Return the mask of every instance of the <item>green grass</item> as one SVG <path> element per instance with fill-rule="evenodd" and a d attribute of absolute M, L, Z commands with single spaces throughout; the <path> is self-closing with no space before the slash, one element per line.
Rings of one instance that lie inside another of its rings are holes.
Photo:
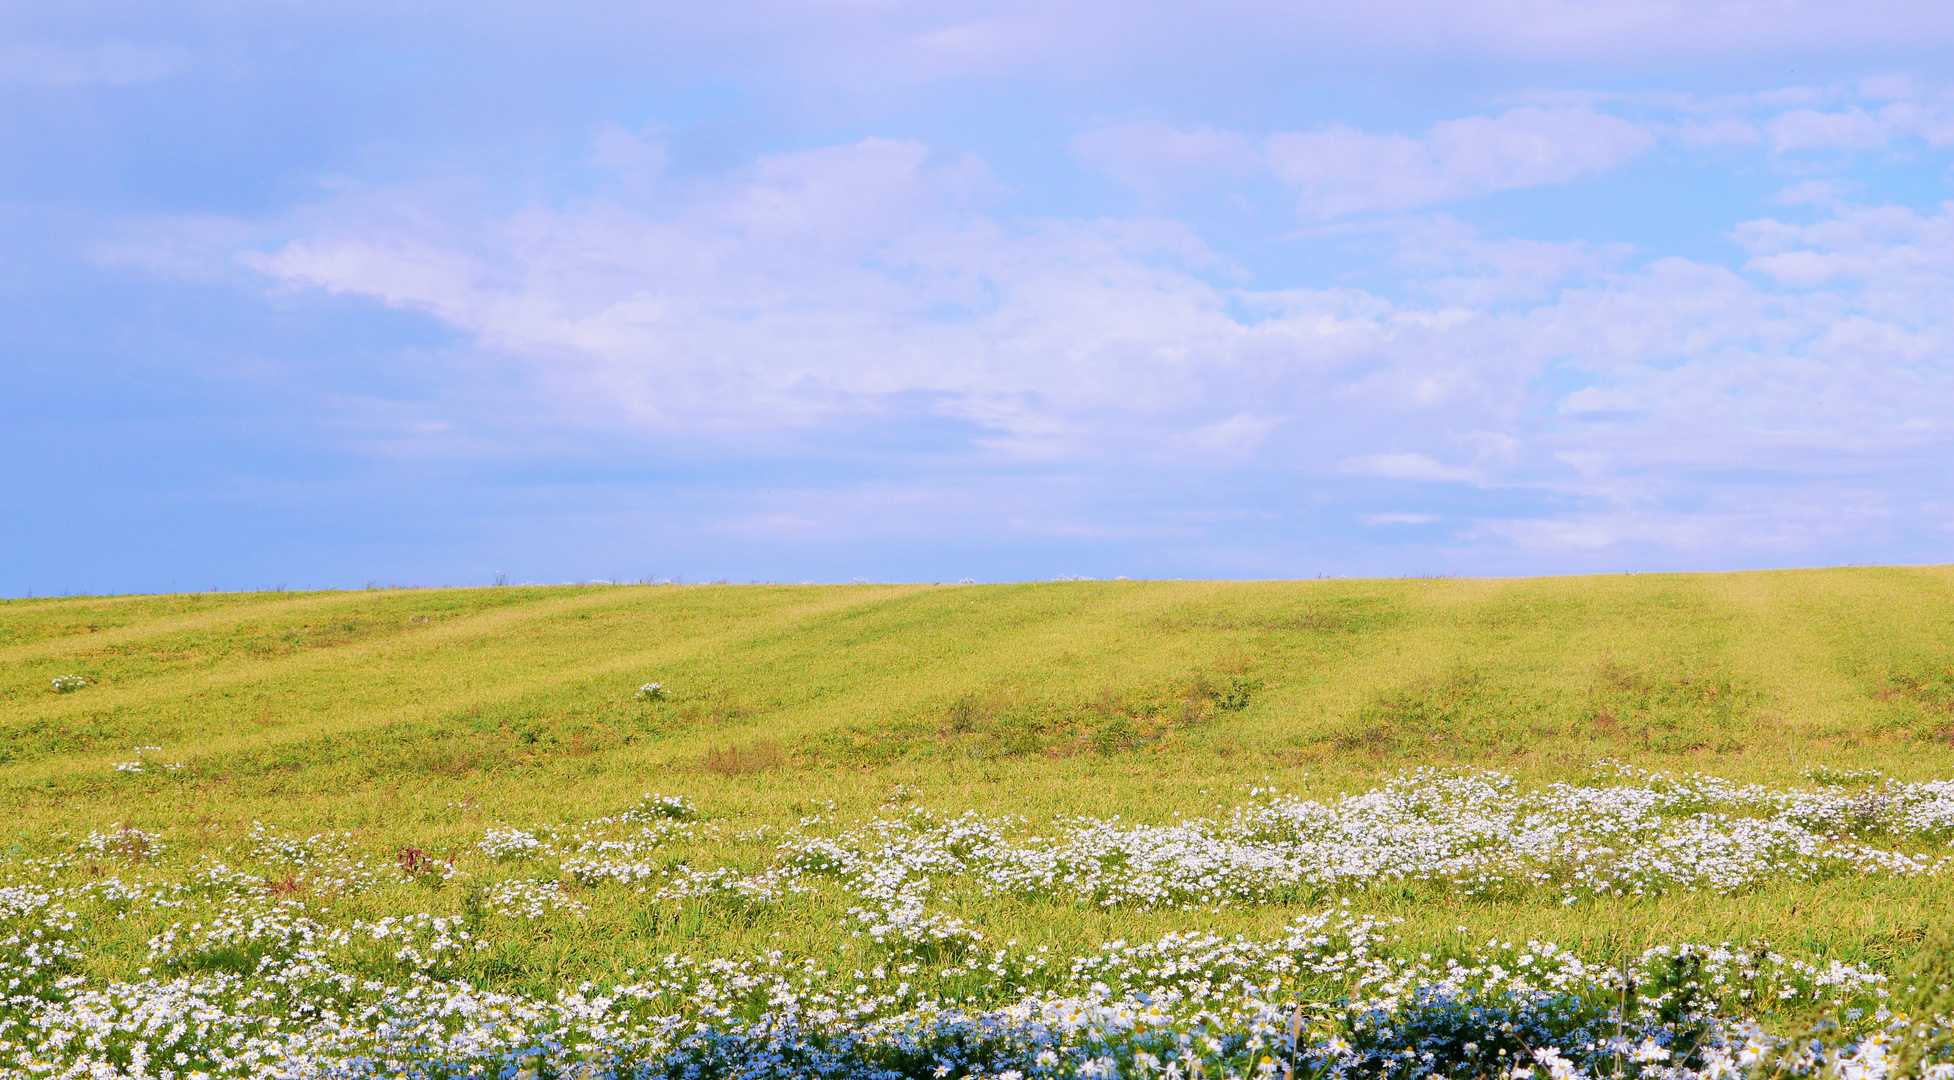
<path fill-rule="evenodd" d="M 990 586 L 595 586 L 15 600 L 0 603 L 0 858 L 48 852 L 116 822 L 167 835 L 181 859 L 239 846 L 254 820 L 296 831 L 347 830 L 381 862 L 411 846 L 489 873 L 471 844 L 489 824 L 578 821 L 619 810 L 647 791 L 686 795 L 730 829 L 784 823 L 831 803 L 842 821 L 870 815 L 895 793 L 937 810 L 1162 820 L 1236 804 L 1249 783 L 1326 796 L 1427 764 L 1497 768 L 1530 784 L 1583 777 L 1597 760 L 1794 784 L 1810 769 L 1876 769 L 1904 781 L 1954 776 L 1954 568 L 1860 569 L 1513 580 L 1398 580 L 1273 583 L 1083 582 Z M 1689 895 L 1564 907 L 1524 900 L 1469 902 L 1413 890 L 1371 896 L 1368 910 L 1405 917 L 1406 939 L 1441 941 L 1464 923 L 1481 939 L 1543 937 L 1611 956 L 1655 942 L 1762 938 L 1810 954 L 1889 964 L 1954 909 L 1954 891 L 1941 878 L 1787 884 L 1733 897 Z M 595 890 L 592 917 L 501 940 L 477 974 L 492 982 L 536 988 L 614 974 L 662 953 L 835 948 L 835 913 L 811 901 L 768 910 L 657 909 Z M 963 913 L 994 935 L 1071 949 L 1193 925 L 1244 933 L 1278 926 L 1291 911 L 1107 912 L 1001 897 Z M 463 888 L 379 892 L 340 914 L 461 909 Z M 154 925 L 107 929 L 98 970 L 127 975 Z M 635 701 L 636 687 L 654 679 L 674 691 L 670 702 Z M 768 848 L 753 843 L 712 856 L 763 861 Z M 143 745 L 151 772 L 115 773 Z M 56 694 L 49 680 L 72 673 L 90 685 Z"/>

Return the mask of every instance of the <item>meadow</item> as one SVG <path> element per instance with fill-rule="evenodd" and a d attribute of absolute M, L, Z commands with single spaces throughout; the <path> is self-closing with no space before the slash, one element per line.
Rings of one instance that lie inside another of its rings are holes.
<path fill-rule="evenodd" d="M 1954 567 L 1561 578 L 808 586 L 602 585 L 0 600 L 0 980 L 0 1076 L 1076 1076 L 1953 1075 L 1946 1016 L 1954 1007 Z"/>

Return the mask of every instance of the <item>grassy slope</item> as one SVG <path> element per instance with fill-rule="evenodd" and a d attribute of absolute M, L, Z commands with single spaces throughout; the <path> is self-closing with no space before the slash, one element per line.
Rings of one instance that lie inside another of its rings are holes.
<path fill-rule="evenodd" d="M 584 587 L 22 600 L 0 603 L 0 850 L 49 851 L 55 836 L 123 822 L 168 833 L 185 852 L 234 844 L 255 819 L 299 830 L 350 829 L 381 857 L 401 846 L 461 850 L 493 822 L 575 821 L 613 811 L 648 790 L 688 795 L 719 817 L 784 822 L 830 799 L 844 820 L 871 813 L 899 783 L 935 809 L 1169 817 L 1236 803 L 1246 782 L 1330 795 L 1423 764 L 1490 766 L 1536 781 L 1580 777 L 1596 759 L 1794 784 L 1808 768 L 1877 768 L 1902 779 L 1954 776 L 1954 567 L 1516 580 L 1057 583 L 1008 586 Z M 1472 911 L 1408 893 L 1379 903 L 1409 919 L 1408 933 L 1437 936 L 1466 921 L 1476 930 L 1622 948 L 1653 940 L 1768 936 L 1782 944 L 1850 957 L 1890 958 L 1954 903 L 1954 890 L 1936 883 L 1829 882 L 1724 898 L 1690 896 L 1568 909 L 1512 902 Z M 803 912 L 793 922 L 646 928 L 623 900 L 504 959 L 516 982 L 603 971 L 694 937 L 696 950 L 748 947 L 780 933 L 818 949 L 825 915 Z M 1075 943 L 1193 923 L 1243 930 L 1280 923 L 1286 912 L 1142 915 L 1083 913 L 1001 901 L 978 915 L 998 934 Z M 185 762 L 178 772 L 114 773 L 142 745 L 150 762 Z M 1247 709 L 1222 710 L 1202 687 L 1248 689 Z M 653 678 L 674 689 L 675 701 L 647 706 L 632 691 Z M 93 684 L 73 694 L 52 693 L 49 679 L 76 672 Z M 713 770 L 729 746 L 760 772 Z M 644 937 L 643 949 L 617 947 L 620 931 Z"/>

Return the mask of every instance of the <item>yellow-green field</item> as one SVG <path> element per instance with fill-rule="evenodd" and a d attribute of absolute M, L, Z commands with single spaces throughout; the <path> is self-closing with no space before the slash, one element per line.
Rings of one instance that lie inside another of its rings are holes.
<path fill-rule="evenodd" d="M 296 830 L 348 829 L 373 850 L 461 851 L 484 823 L 573 822 L 618 810 L 648 790 L 691 796 L 709 815 L 779 823 L 831 799 L 845 818 L 871 813 L 900 784 L 931 808 L 1165 819 L 1236 802 L 1238 786 L 1266 782 L 1310 794 L 1356 789 L 1410 767 L 1454 764 L 1508 770 L 1528 782 L 1582 777 L 1597 760 L 1798 784 L 1807 770 L 1876 768 L 1902 780 L 1954 776 L 1954 568 L 1856 569 L 1516 580 L 1048 583 L 992 586 L 597 586 L 16 600 L 0 604 L 0 746 L 4 746 L 5 844 L 38 851 L 52 836 L 127 822 L 196 849 L 233 844 L 254 819 Z M 1582 913 L 1574 929 L 1810 939 L 1856 955 L 1929 923 L 1954 891 L 1839 886 L 1730 900 Z M 1250 681 L 1247 709 L 1184 704 L 1194 679 Z M 1554 927 L 1555 912 L 1501 911 L 1490 918 Z M 52 693 L 50 679 L 74 673 L 92 684 L 73 694 Z M 674 700 L 644 704 L 633 693 L 655 679 Z M 148 772 L 117 773 L 147 745 Z"/>
<path fill-rule="evenodd" d="M 493 827 L 570 829 L 634 806 L 647 791 L 690 799 L 707 834 L 673 835 L 658 849 L 664 872 L 716 864 L 763 872 L 799 819 L 817 814 L 835 827 L 915 811 L 1021 816 L 1032 834 L 1076 815 L 1144 824 L 1221 815 L 1271 789 L 1327 802 L 1423 767 L 1508 773 L 1522 790 L 1591 779 L 1602 762 L 1779 787 L 1849 790 L 1954 777 L 1954 567 L 1536 579 L 807 586 L 584 586 L 76 598 L 0 601 L 0 858 L 17 867 L 72 851 L 85 835 L 131 828 L 167 844 L 167 860 L 125 859 L 119 874 L 213 859 L 262 876 L 268 896 L 304 902 L 324 925 L 414 911 L 479 919 L 484 888 L 525 871 L 477 846 Z M 1267 937 L 1299 914 L 1335 905 L 1400 920 L 1401 950 L 1458 950 L 1462 941 L 1549 939 L 1610 964 L 1662 943 L 1766 940 L 1796 956 L 1898 970 L 1951 918 L 1954 888 L 1947 875 L 1828 874 L 1744 886 L 1571 899 L 1551 889 L 1499 888 L 1478 896 L 1419 880 L 1230 904 L 1124 905 L 1050 895 L 944 894 L 943 905 L 991 942 L 1044 943 L 1067 957 L 1184 928 Z M 657 900 L 622 884 L 563 876 L 560 887 L 588 912 L 488 924 L 450 976 L 525 994 L 620 980 L 670 954 L 840 956 L 865 948 L 845 913 L 854 898 L 817 892 L 758 905 Z M 350 833 L 350 849 L 395 876 L 340 900 L 309 892 L 305 875 L 252 863 L 254 822 L 293 834 Z M 157 961 L 145 943 L 185 913 L 136 903 L 94 920 L 84 972 L 91 980 L 135 979 Z M 64 883 L 110 872 L 91 857 L 38 871 Z M 1931 859 L 1949 852 L 1943 841 L 1913 836 L 1883 846 Z M 668 700 L 643 700 L 645 683 L 663 684 Z"/>

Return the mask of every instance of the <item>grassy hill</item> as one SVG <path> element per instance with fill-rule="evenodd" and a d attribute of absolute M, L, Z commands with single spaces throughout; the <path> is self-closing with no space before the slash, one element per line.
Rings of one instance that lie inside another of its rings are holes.
<path fill-rule="evenodd" d="M 665 773 L 692 785 L 783 786 L 839 794 L 904 779 L 1051 786 L 1041 797 L 1082 811 L 1118 794 L 1080 790 L 1070 779 L 1140 769 L 1196 784 L 1301 770 L 1335 784 L 1421 763 L 1475 763 L 1547 776 L 1609 758 L 1751 778 L 1795 779 L 1809 768 L 1879 767 L 1901 777 L 1943 773 L 1954 760 L 1954 569 L 1912 568 L 1514 580 L 1405 580 L 1272 583 L 1084 582 L 990 586 L 587 586 L 0 601 L 0 788 L 15 815 L 120 814 L 146 791 L 109 767 L 143 745 L 185 767 L 167 780 L 183 800 L 259 808 L 295 795 L 353 805 L 379 794 L 574 814 Z M 665 704 L 633 699 L 647 680 L 671 689 Z M 90 685 L 63 695 L 49 683 L 78 674 Z"/>
<path fill-rule="evenodd" d="M 649 791 L 688 798 L 717 832 L 661 840 L 663 875 L 719 861 L 760 872 L 797 819 L 850 823 L 913 809 L 1019 815 L 1034 832 L 1077 816 L 1157 823 L 1220 814 L 1270 788 L 1326 801 L 1426 767 L 1506 773 L 1524 790 L 1591 777 L 1598 763 L 1833 791 L 1954 776 L 1954 567 L 1536 579 L 1267 582 L 1073 582 L 985 586 L 582 586 L 13 600 L 0 603 L 0 843 L 8 862 L 52 858 L 85 835 L 165 837 L 178 868 L 204 857 L 237 863 L 267 824 L 294 836 L 337 830 L 375 867 L 399 862 L 405 876 L 322 910 L 348 919 L 416 909 L 477 917 L 484 883 L 504 872 L 481 844 L 486 830 L 609 820 Z M 1954 907 L 1946 876 L 1831 875 L 1718 891 L 1695 887 L 1574 901 L 1552 891 L 1471 893 L 1414 881 L 1361 893 L 1362 910 L 1398 919 L 1406 948 L 1452 948 L 1458 932 L 1554 940 L 1610 962 L 1660 942 L 1769 940 L 1804 957 L 1901 964 Z M 647 902 L 639 892 L 564 879 L 589 916 L 522 924 L 467 970 L 488 984 L 544 993 L 575 979 L 620 978 L 677 949 L 708 955 L 846 950 L 844 898 L 792 900 L 771 907 Z M 1075 952 L 1186 928 L 1264 936 L 1337 892 L 1239 904 L 1128 907 L 987 894 L 943 901 L 992 940 L 1041 941 Z M 117 908 L 86 963 L 94 977 L 133 977 L 149 939 L 180 914 Z M 263 870 L 266 890 L 306 896 L 303 872 Z M 421 874 L 416 857 L 475 877 L 468 887 Z M 1938 859 L 1945 845 L 1912 838 L 1893 849 Z M 80 882 L 100 869 L 65 855 L 58 872 Z M 649 681 L 670 691 L 661 701 L 637 693 Z"/>
<path fill-rule="evenodd" d="M 1028 803 L 1050 812 L 1160 815 L 1190 805 L 1201 789 L 1273 777 L 1296 789 L 1345 789 L 1411 766 L 1450 764 L 1495 767 L 1535 780 L 1579 774 L 1600 758 L 1743 779 L 1798 781 L 1807 770 L 1876 768 L 1904 780 L 1954 774 L 1954 568 L 1859 568 L 1713 575 L 1278 582 L 1072 582 L 985 586 L 582 586 L 17 600 L 0 602 L 0 792 L 15 830 L 76 829 L 110 820 L 173 821 L 264 816 L 386 829 L 401 812 L 465 801 L 492 818 L 595 814 L 654 785 L 754 805 L 836 799 L 864 809 L 894 784 L 922 784 L 945 807 Z M 649 704 L 633 695 L 648 680 L 663 683 L 672 699 Z M 141 776 L 113 771 L 140 747 L 152 766 Z M 54 693 L 50 680 L 70 674 L 90 684 L 75 693 Z"/>

